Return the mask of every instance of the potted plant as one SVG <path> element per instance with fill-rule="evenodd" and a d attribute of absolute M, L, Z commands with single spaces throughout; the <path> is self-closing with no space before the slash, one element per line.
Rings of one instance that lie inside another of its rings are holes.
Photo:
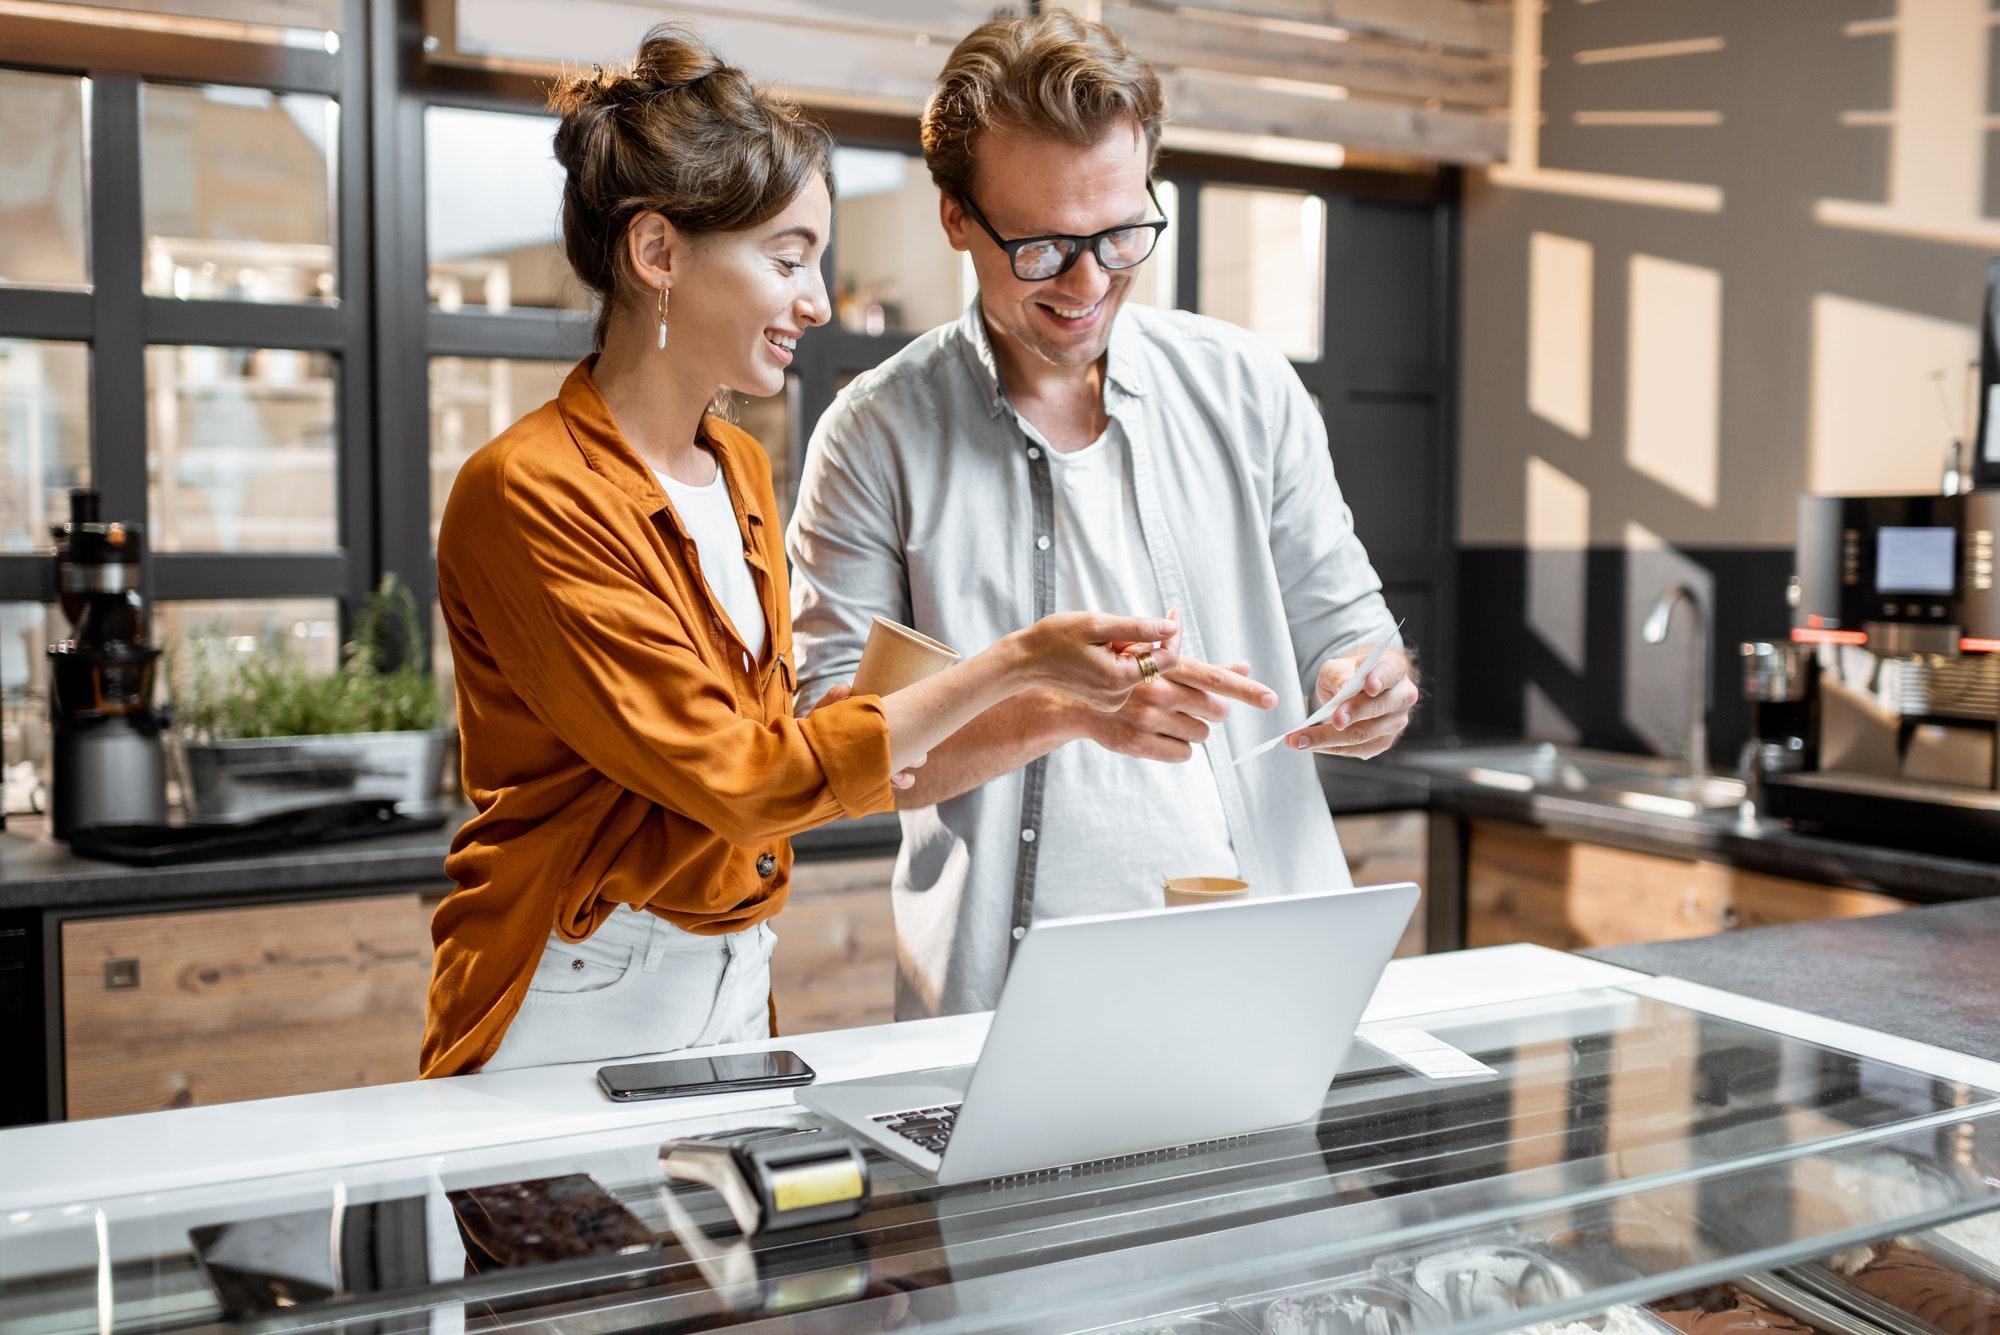
<path fill-rule="evenodd" d="M 390 575 L 373 594 L 341 663 L 332 673 L 313 672 L 299 653 L 271 640 L 243 655 L 219 634 L 190 637 L 184 671 L 173 673 L 174 724 L 168 756 L 189 818 L 201 821 L 239 820 L 290 809 L 361 798 L 392 798 L 400 815 L 422 818 L 442 812 L 442 774 L 452 738 L 434 680 L 411 653 L 419 643 L 415 599 Z M 390 659 L 391 646 L 402 651 L 400 662 Z"/>

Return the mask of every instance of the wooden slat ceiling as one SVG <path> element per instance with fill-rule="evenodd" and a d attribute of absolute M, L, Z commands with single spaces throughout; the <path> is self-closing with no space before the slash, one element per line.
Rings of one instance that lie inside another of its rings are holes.
<path fill-rule="evenodd" d="M 1069 8 L 1107 23 L 1160 69 L 1170 102 L 1169 144 L 1324 164 L 1344 152 L 1432 163 L 1484 164 L 1505 160 L 1513 12 L 1509 0 L 1128 0 L 1058 0 Z M 646 27 L 663 16 L 684 18 L 757 76 L 786 85 L 810 103 L 909 114 L 919 109 L 956 38 L 995 11 L 991 0 L 696 0 L 664 10 L 645 0 L 499 0 L 429 0 L 429 31 L 442 39 L 436 59 L 538 72 L 627 58 Z"/>

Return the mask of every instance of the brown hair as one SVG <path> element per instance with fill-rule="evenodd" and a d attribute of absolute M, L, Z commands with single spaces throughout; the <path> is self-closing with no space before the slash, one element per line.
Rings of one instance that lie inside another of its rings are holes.
<path fill-rule="evenodd" d="M 1166 105 L 1158 76 L 1148 62 L 1132 53 L 1112 29 L 1060 9 L 1049 9 L 1033 17 L 991 20 L 974 29 L 956 46 L 944 67 L 921 119 L 921 143 L 933 180 L 945 194 L 961 198 L 970 190 L 977 136 L 985 129 L 1006 126 L 1048 135 L 1079 146 L 1094 144 L 1123 121 L 1137 124 L 1147 142 L 1149 175 L 1157 158 Z"/>
<path fill-rule="evenodd" d="M 618 292 L 625 233 L 634 217 L 657 211 L 681 231 L 696 236 L 757 226 L 782 212 L 815 173 L 833 190 L 831 135 L 792 103 L 726 63 L 699 37 L 665 23 L 649 30 L 629 68 L 604 68 L 560 81 L 549 93 L 549 107 L 562 117 L 554 136 L 554 154 L 567 173 L 562 198 L 563 249 L 577 278 L 601 298 L 594 338 L 600 350 Z"/>

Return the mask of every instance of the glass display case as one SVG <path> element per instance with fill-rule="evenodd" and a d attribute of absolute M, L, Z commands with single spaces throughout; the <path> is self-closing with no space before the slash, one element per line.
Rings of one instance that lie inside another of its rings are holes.
<path fill-rule="evenodd" d="M 746 1118 L 681 1118 L 665 1103 L 654 1125 L 280 1178 L 212 1183 L 115 1199 L 54 1202 L 0 1216 L 0 1328 L 23 1335 L 149 1330 L 592 1331 L 745 1329 L 774 1331 L 1311 1332 L 1370 1335 L 1533 1330 L 1539 1335 L 1881 1335 L 1985 1335 L 2000 1328 L 2000 1105 L 1992 1091 L 1626 991 L 1604 989 L 1423 1017 L 1420 1025 L 1494 1068 L 1490 1079 L 1435 1083 L 1356 1049 L 1314 1121 L 1206 1145 L 949 1189 L 871 1153 L 872 1196 L 857 1218 L 744 1238 L 709 1189 L 665 1180 L 657 1156 L 663 1139 L 719 1129 Z M 752 1117 L 778 1139 L 812 1124 L 787 1106 Z"/>

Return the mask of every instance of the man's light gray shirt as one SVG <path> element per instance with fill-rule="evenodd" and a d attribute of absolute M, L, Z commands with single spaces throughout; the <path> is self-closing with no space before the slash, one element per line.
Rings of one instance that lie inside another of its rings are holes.
<path fill-rule="evenodd" d="M 1322 419 L 1285 357 L 1244 330 L 1207 317 L 1128 303 L 1117 315 L 1107 353 L 1105 408 L 1124 430 L 1146 552 L 1167 606 L 1117 610 L 1141 616 L 1180 608 L 1184 655 L 1212 662 L 1248 661 L 1281 702 L 1269 713 L 1236 704 L 1206 742 L 1243 879 L 1264 895 L 1352 885 L 1310 755 L 1282 747 L 1234 768 L 1232 757 L 1305 718 L 1321 663 L 1394 634 L 1393 618 L 1336 483 Z M 931 331 L 844 390 L 814 431 L 789 537 L 801 712 L 854 674 L 874 615 L 900 620 L 970 656 L 1054 610 L 1053 498 L 1047 442 L 1008 404 L 976 302 L 958 322 Z M 1036 833 L 1050 804 L 1093 801 L 1093 794 L 1050 791 L 1044 759 L 935 806 L 901 812 L 903 839 L 892 885 L 899 957 L 898 1018 L 991 1009 L 996 1003 L 1013 947 L 1034 917 Z"/>

